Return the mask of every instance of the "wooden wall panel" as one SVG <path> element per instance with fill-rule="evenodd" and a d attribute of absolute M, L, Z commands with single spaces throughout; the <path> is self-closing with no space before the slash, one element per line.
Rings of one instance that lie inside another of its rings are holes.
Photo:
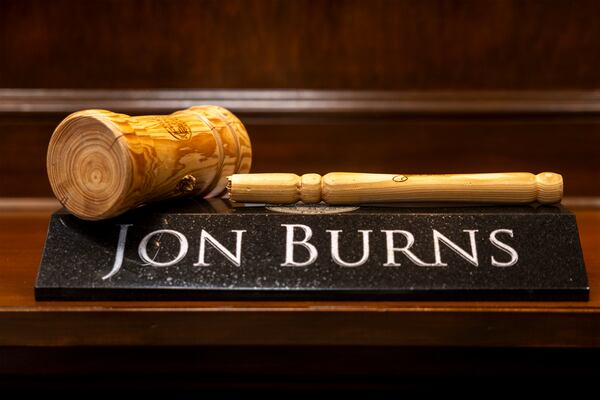
<path fill-rule="evenodd" d="M 204 0 L 85 0 L 0 0 L 0 87 L 103 88 L 287 88 L 403 90 L 412 89 L 533 89 L 600 88 L 600 2 L 592 0 L 527 0 L 315 0 Z"/>
<path fill-rule="evenodd" d="M 251 136 L 254 152 L 253 172 L 286 171 L 300 173 L 313 172 L 350 171 L 416 173 L 523 171 L 539 172 L 552 171 L 563 173 L 566 183 L 565 193 L 569 196 L 600 196 L 600 118 L 592 116 L 573 117 L 483 116 L 449 116 L 417 117 L 393 115 L 355 118 L 324 115 L 300 118 L 271 116 L 255 116 L 239 112 Z M 65 114 L 55 114 L 32 118 L 28 115 L 0 116 L 0 197 L 31 196 L 52 196 L 45 172 L 45 154 L 50 135 Z"/>
<path fill-rule="evenodd" d="M 342 170 L 420 172 L 465 172 L 511 170 L 553 170 L 565 174 L 568 196 L 600 195 L 600 43 L 600 1 L 538 0 L 254 0 L 86 0 L 0 0 L 0 196 L 51 196 L 45 173 L 45 151 L 52 129 L 71 110 L 102 107 L 139 114 L 167 112 L 199 102 L 228 105 L 248 124 L 255 151 L 254 171 L 290 170 L 295 172 Z M 272 90 L 279 88 L 316 89 L 293 94 Z M 55 92 L 37 88 L 58 88 Z M 209 88 L 232 89 L 218 92 Z M 11 92 L 2 88 L 22 88 Z"/>

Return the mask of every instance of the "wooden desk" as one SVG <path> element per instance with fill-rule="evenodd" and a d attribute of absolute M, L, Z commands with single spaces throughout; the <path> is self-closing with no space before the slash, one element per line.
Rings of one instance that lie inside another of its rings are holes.
<path fill-rule="evenodd" d="M 326 374 L 338 376 L 395 375 L 436 372 L 448 376 L 457 375 L 456 362 L 462 363 L 460 371 L 482 374 L 480 361 L 496 372 L 509 365 L 503 372 L 524 371 L 534 363 L 536 367 L 562 374 L 573 369 L 594 372 L 597 365 L 580 351 L 539 352 L 539 348 L 599 348 L 600 342 L 600 209 L 575 207 L 591 290 L 589 302 L 361 302 L 309 301 L 113 302 L 35 302 L 33 288 L 53 202 L 49 206 L 0 212 L 0 355 L 0 374 L 27 376 L 40 373 L 65 374 L 106 371 L 165 371 L 166 365 L 188 371 L 245 376 L 267 370 L 271 374 Z M 525 349 L 527 362 L 512 363 L 516 349 Z M 432 354 L 436 356 L 434 364 L 426 362 Z M 398 360 L 411 360 L 410 365 Z"/>

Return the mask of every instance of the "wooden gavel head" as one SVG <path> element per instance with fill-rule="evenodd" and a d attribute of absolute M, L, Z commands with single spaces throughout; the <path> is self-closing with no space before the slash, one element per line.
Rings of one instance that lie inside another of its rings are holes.
<path fill-rule="evenodd" d="M 238 173 L 249 173 L 252 156 L 250 139 L 242 123 L 229 110 L 216 106 L 196 106 L 165 116 L 141 116 L 133 117 L 104 110 L 85 110 L 71 114 L 57 126 L 49 143 L 47 158 L 47 170 L 52 190 L 64 207 L 80 218 L 91 220 L 110 218 L 143 204 L 164 199 L 190 196 L 215 197 L 223 192 L 227 184 L 227 176 Z"/>

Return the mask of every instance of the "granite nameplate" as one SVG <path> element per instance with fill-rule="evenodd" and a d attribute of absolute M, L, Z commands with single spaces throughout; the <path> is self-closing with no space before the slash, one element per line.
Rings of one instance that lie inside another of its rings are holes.
<path fill-rule="evenodd" d="M 141 208 L 112 220 L 88 223 L 60 210 L 52 216 L 35 290 L 37 299 L 294 299 L 377 299 L 586 300 L 589 290 L 574 214 L 560 206 L 409 208 L 387 207 L 364 207 L 350 209 L 326 207 L 233 207 L 222 201 L 202 202 L 187 200 L 154 207 Z"/>

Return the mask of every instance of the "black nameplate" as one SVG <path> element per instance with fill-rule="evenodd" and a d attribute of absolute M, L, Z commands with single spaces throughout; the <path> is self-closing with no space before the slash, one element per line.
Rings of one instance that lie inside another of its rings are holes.
<path fill-rule="evenodd" d="M 361 207 L 353 211 L 327 214 L 328 208 L 300 208 L 303 214 L 277 212 L 263 207 L 231 207 L 221 201 L 205 202 L 184 201 L 158 207 L 145 207 L 108 221 L 86 222 L 60 210 L 52 216 L 35 289 L 36 299 L 179 299 L 382 299 L 587 300 L 589 288 L 574 214 L 560 206 L 432 208 Z M 292 206 L 282 211 L 295 211 Z"/>

